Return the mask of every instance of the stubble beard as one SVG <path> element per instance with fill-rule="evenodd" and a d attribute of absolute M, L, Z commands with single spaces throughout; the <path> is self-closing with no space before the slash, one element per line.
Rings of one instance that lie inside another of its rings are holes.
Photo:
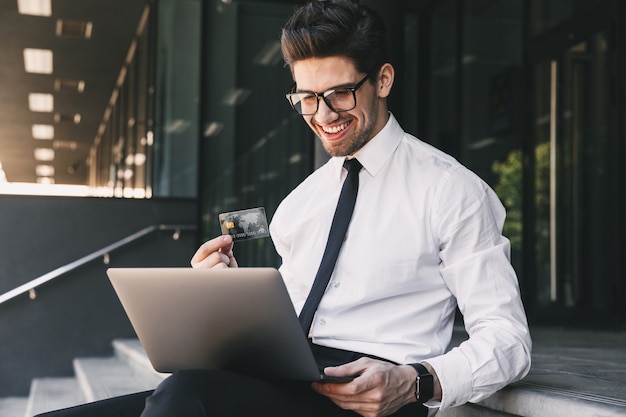
<path fill-rule="evenodd" d="M 337 146 L 333 146 L 320 139 L 325 150 L 332 157 L 342 157 L 352 155 L 364 146 L 373 137 L 374 124 L 376 117 L 370 119 L 369 124 L 363 127 L 362 131 L 356 132 L 351 138 L 346 138 Z"/>

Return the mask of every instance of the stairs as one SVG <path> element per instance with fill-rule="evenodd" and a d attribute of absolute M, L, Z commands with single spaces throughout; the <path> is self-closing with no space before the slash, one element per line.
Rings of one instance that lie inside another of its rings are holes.
<path fill-rule="evenodd" d="M 113 340 L 114 356 L 102 358 L 76 358 L 73 363 L 75 377 L 53 378 L 37 378 L 32 381 L 29 398 L 8 398 L 0 399 L 0 417 L 31 417 L 40 413 L 125 394 L 153 389 L 168 375 L 154 371 L 143 350 L 138 340 L 134 339 Z"/>
<path fill-rule="evenodd" d="M 478 404 L 467 404 L 437 413 L 437 417 L 509 417 L 516 416 L 539 417 L 626 417 L 626 333 L 592 333 L 564 332 L 552 329 L 534 329 L 533 366 L 528 376 L 521 381 L 510 385 Z M 39 413 L 114 396 L 152 389 L 167 376 L 154 371 L 138 340 L 134 339 L 113 340 L 114 356 L 101 358 L 78 358 L 74 360 L 75 378 L 38 378 L 32 381 L 30 396 L 26 398 L 0 398 L 0 417 L 31 417 Z"/>

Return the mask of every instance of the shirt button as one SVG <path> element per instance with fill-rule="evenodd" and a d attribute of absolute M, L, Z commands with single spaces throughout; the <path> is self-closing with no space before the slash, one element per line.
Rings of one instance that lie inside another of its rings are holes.
<path fill-rule="evenodd" d="M 326 320 L 324 319 L 320 319 L 319 322 L 320 325 L 324 325 L 326 324 Z"/>
<path fill-rule="evenodd" d="M 339 288 L 341 284 L 339 283 L 341 282 L 337 282 L 334 284 L 334 288 Z"/>

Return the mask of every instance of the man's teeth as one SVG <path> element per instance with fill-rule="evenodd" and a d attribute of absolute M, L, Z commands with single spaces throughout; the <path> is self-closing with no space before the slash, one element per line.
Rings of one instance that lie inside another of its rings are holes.
<path fill-rule="evenodd" d="M 348 125 L 348 123 L 345 123 L 338 126 L 332 127 L 323 127 L 324 132 L 327 133 L 337 133 L 345 129 Z"/>

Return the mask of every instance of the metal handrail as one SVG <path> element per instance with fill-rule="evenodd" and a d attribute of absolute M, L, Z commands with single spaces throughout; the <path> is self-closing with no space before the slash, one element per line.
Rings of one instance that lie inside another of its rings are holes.
<path fill-rule="evenodd" d="M 34 299 L 34 289 L 39 286 L 65 274 L 100 257 L 104 257 L 105 263 L 108 263 L 109 252 L 113 251 L 137 240 L 147 235 L 157 231 L 174 230 L 173 239 L 178 240 L 181 230 L 195 230 L 198 228 L 194 225 L 166 225 L 162 224 L 158 225 L 152 225 L 145 228 L 101 249 L 87 255 L 65 265 L 55 269 L 43 275 L 17 287 L 1 295 L 0 296 L 0 305 L 5 302 L 18 296 L 29 292 Z"/>

